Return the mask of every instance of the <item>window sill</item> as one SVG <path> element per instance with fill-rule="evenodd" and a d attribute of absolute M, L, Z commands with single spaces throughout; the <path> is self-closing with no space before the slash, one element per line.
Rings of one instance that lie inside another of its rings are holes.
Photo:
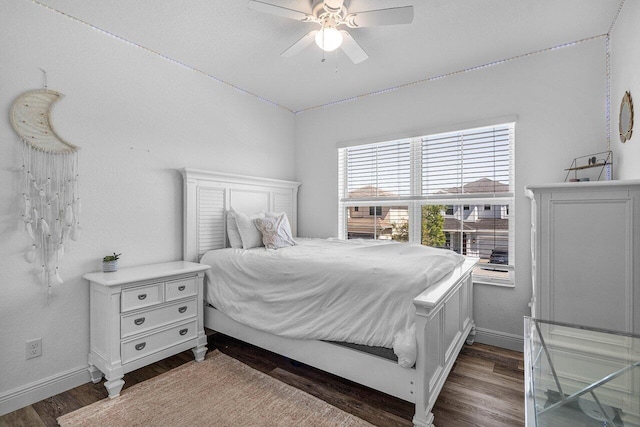
<path fill-rule="evenodd" d="M 485 278 L 473 276 L 473 285 L 484 285 L 500 287 L 509 288 L 515 288 L 515 283 L 510 280 L 493 280 Z"/>

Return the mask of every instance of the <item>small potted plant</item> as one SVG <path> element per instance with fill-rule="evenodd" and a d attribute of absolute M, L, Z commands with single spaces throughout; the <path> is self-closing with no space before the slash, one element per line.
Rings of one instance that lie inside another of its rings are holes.
<path fill-rule="evenodd" d="M 114 251 L 113 255 L 109 255 L 104 257 L 103 260 L 103 272 L 113 272 L 117 271 L 118 267 L 118 262 L 119 256 L 122 254 L 116 254 Z"/>

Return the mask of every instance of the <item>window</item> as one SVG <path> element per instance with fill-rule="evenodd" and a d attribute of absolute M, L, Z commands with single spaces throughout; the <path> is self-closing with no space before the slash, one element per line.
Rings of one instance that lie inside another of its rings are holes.
<path fill-rule="evenodd" d="M 431 135 L 416 138 L 339 148 L 339 235 L 343 238 L 392 239 L 451 249 L 459 253 L 480 258 L 480 262 L 474 273 L 474 280 L 488 283 L 513 284 L 514 233 L 513 206 L 513 159 L 515 124 L 509 123 L 499 125 Z"/>

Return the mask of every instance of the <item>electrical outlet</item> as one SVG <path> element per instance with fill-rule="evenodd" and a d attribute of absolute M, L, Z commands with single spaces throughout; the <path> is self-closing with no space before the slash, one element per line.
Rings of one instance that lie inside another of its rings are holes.
<path fill-rule="evenodd" d="M 37 339 L 30 340 L 26 342 L 26 360 L 31 359 L 42 355 L 42 338 L 35 338 Z"/>

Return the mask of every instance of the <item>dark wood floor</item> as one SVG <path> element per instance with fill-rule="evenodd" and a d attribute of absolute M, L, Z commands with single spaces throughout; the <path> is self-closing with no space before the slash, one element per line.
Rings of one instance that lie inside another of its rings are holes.
<path fill-rule="evenodd" d="M 435 422 L 438 427 L 479 427 L 522 426 L 524 422 L 524 403 L 523 354 L 477 343 L 463 348 L 446 382 L 434 408 Z M 414 410 L 412 404 L 303 365 L 295 365 L 285 358 L 220 334 L 210 334 L 209 339 L 209 349 L 216 348 L 250 366 L 284 382 L 303 390 L 333 405 L 379 426 L 410 426 Z M 102 384 L 88 383 L 1 417 L 0 426 L 58 426 L 55 418 L 108 396 Z M 190 350 L 125 375 L 125 388 L 170 370 L 194 359 Z"/>

